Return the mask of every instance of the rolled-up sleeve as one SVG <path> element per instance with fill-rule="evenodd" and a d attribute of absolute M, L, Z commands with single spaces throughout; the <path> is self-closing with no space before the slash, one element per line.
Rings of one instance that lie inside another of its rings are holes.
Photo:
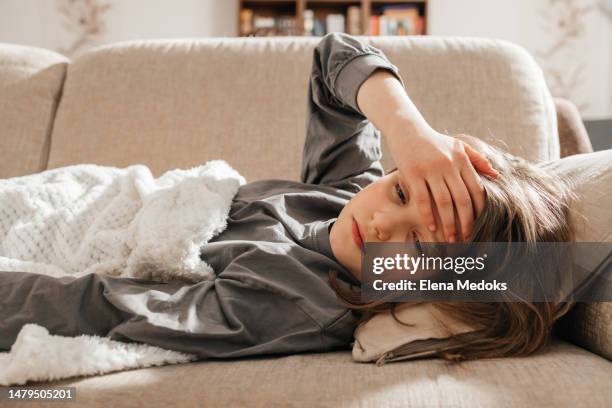
<path fill-rule="evenodd" d="M 341 33 L 331 33 L 323 37 L 314 50 L 312 68 L 309 84 L 306 131 L 301 178 L 302 182 L 316 184 L 328 184 L 340 188 L 345 188 L 356 192 L 383 175 L 380 159 L 382 155 L 380 144 L 380 133 L 359 109 L 357 102 L 357 94 L 360 87 L 371 74 L 379 69 L 388 70 L 404 85 L 398 70 L 379 49 L 369 45 L 355 37 Z"/>

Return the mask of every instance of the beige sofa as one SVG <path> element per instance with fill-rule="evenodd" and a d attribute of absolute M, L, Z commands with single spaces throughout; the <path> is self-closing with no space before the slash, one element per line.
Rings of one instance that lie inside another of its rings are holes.
<path fill-rule="evenodd" d="M 265 178 L 298 179 L 305 128 L 307 84 L 315 38 L 224 39 L 132 42 L 110 45 L 82 54 L 71 61 L 51 51 L 3 44 L 0 48 L 0 177 L 6 178 L 77 163 L 125 166 L 136 163 L 148 164 L 158 175 L 169 168 L 194 166 L 210 159 L 224 158 L 250 181 Z M 440 360 L 423 360 L 383 365 L 353 363 L 349 351 L 224 361 L 205 361 L 182 365 L 120 372 L 103 376 L 55 381 L 54 386 L 76 386 L 78 404 L 89 407 L 126 406 L 348 406 L 381 407 L 428 406 L 612 406 L 612 365 L 607 359 L 571 343 L 556 338 L 548 349 L 531 357 L 485 360 L 453 365 Z M 399 67 L 409 93 L 428 121 L 439 131 L 473 134 L 533 161 L 548 160 L 591 149 L 573 105 L 561 101 L 556 106 L 545 85 L 540 69 L 524 50 L 508 43 L 484 39 L 450 38 L 371 38 L 366 39 L 379 48 Z M 563 132 L 560 145 L 556 113 L 560 115 Z M 384 165 L 392 165 L 385 153 Z"/>

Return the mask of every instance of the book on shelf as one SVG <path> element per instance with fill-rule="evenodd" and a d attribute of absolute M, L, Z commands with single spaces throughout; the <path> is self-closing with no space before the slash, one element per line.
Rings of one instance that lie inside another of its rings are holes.
<path fill-rule="evenodd" d="M 240 29 L 241 35 L 266 36 L 277 36 L 296 35 L 298 34 L 298 30 L 295 17 L 290 15 L 282 16 L 265 16 L 253 14 L 252 19 L 251 30 L 247 30 L 249 25 L 241 20 L 241 27 Z"/>
<path fill-rule="evenodd" d="M 424 17 L 419 15 L 418 7 L 411 5 L 389 5 L 382 8 L 382 15 L 371 16 L 370 21 L 370 31 L 371 35 L 420 35 L 424 34 Z"/>
<path fill-rule="evenodd" d="M 379 30 L 380 24 L 379 22 L 380 16 L 370 16 L 369 29 L 369 34 L 373 36 L 381 35 Z"/>
<path fill-rule="evenodd" d="M 320 19 L 315 19 L 314 24 L 314 26 L 313 35 L 317 36 L 321 36 L 325 35 L 326 31 L 326 24 L 324 20 Z"/>
<path fill-rule="evenodd" d="M 289 36 L 298 34 L 297 30 L 296 19 L 294 16 L 281 16 L 276 18 L 276 31 L 277 35 L 289 35 Z"/>
<path fill-rule="evenodd" d="M 335 32 L 345 32 L 345 18 L 343 14 L 339 14 L 331 13 L 326 16 L 326 33 Z"/>
<path fill-rule="evenodd" d="M 309 36 L 316 35 L 314 34 L 315 30 L 315 21 L 314 14 L 313 10 L 309 9 L 305 9 L 303 14 L 304 22 L 304 35 Z"/>
<path fill-rule="evenodd" d="M 304 35 L 309 36 L 322 36 L 326 34 L 326 21 L 320 18 L 316 18 L 313 10 L 307 9 L 303 11 Z"/>
<path fill-rule="evenodd" d="M 274 17 L 267 16 L 253 15 L 253 30 L 250 34 L 258 36 L 266 36 L 275 34 L 275 22 Z"/>
<path fill-rule="evenodd" d="M 330 13 L 321 18 L 316 18 L 313 10 L 309 9 L 304 10 L 303 16 L 304 28 L 304 35 L 309 36 L 321 36 L 331 32 L 347 32 L 353 35 L 359 35 L 362 33 L 361 22 L 361 8 L 358 6 L 351 6 L 347 8 L 347 15 L 336 13 Z"/>
<path fill-rule="evenodd" d="M 361 7 L 357 6 L 349 6 L 347 10 L 347 29 L 349 34 L 354 35 L 359 35 L 362 33 L 361 26 Z"/>
<path fill-rule="evenodd" d="M 393 22 L 389 34 L 392 35 L 413 35 L 422 34 L 418 29 L 419 25 L 418 21 L 420 17 L 418 9 L 416 6 L 406 5 L 388 5 L 383 8 L 383 14 L 389 18 Z"/>
<path fill-rule="evenodd" d="M 240 35 L 246 35 L 250 34 L 253 30 L 253 10 L 251 9 L 245 8 L 240 11 L 239 17 L 240 23 L 240 27 L 239 29 Z"/>

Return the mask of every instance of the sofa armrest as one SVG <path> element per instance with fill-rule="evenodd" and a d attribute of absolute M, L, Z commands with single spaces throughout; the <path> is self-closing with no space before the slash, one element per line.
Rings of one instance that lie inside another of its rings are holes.
<path fill-rule="evenodd" d="M 569 341 L 588 350 L 612 361 L 612 302 L 581 303 L 576 304 L 569 313 L 562 318 L 556 326 L 556 335 L 561 338 Z"/>
<path fill-rule="evenodd" d="M 561 157 L 564 157 L 576 154 L 593 152 L 593 148 L 586 129 L 576 106 L 569 100 L 562 98 L 553 98 L 557 114 L 557 118 Z"/>

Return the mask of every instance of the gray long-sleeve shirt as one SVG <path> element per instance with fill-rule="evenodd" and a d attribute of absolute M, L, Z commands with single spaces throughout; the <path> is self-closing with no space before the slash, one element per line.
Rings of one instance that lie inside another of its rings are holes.
<path fill-rule="evenodd" d="M 381 51 L 345 34 L 332 33 L 325 36 L 314 50 L 308 97 L 307 133 L 303 154 L 301 181 L 265 180 L 248 183 L 240 188 L 230 208 L 227 228 L 202 248 L 201 255 L 215 270 L 216 279 L 192 284 L 182 282 L 158 283 L 93 274 L 78 278 L 53 278 L 37 274 L 0 272 L 0 349 L 9 349 L 23 325 L 30 322 L 45 326 L 52 334 L 65 335 L 94 334 L 118 340 L 142 342 L 169 349 L 196 354 L 201 358 L 222 358 L 254 355 L 321 351 L 349 347 L 359 315 L 341 304 L 328 282 L 328 272 L 335 269 L 345 283 L 359 283 L 333 256 L 329 240 L 329 228 L 347 202 L 360 190 L 383 175 L 381 164 L 380 133 L 358 109 L 356 98 L 358 88 L 377 68 L 388 69 L 401 81 L 398 70 Z"/>

